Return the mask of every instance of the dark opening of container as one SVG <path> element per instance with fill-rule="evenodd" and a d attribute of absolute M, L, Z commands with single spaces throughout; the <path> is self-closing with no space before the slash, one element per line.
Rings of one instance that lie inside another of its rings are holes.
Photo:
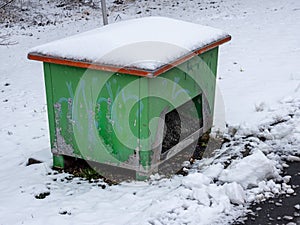
<path fill-rule="evenodd" d="M 164 129 L 164 133 L 163 131 L 164 136 L 162 144 L 162 149 L 161 154 L 165 153 L 180 142 L 185 139 L 198 130 L 203 127 L 202 104 L 202 95 L 200 94 L 189 101 L 167 113 L 164 120 L 165 122 Z"/>

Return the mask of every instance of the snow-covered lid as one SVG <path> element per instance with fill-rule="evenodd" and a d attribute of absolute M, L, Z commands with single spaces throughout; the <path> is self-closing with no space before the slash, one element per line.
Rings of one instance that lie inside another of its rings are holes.
<path fill-rule="evenodd" d="M 223 31 L 206 26 L 164 17 L 144 17 L 146 18 L 133 19 L 112 24 L 86 32 L 49 43 L 31 49 L 28 55 L 28 59 L 38 60 L 46 62 L 61 64 L 80 67 L 112 71 L 118 71 L 130 74 L 145 76 L 155 76 L 189 59 L 195 54 L 199 54 L 230 40 L 230 35 Z"/>

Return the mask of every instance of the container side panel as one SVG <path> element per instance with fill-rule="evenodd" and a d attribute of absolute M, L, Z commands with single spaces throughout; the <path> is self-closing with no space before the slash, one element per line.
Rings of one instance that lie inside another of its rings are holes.
<path fill-rule="evenodd" d="M 184 71 L 178 68 L 174 68 L 154 79 L 149 79 L 149 96 L 148 98 L 149 110 L 148 114 L 149 120 L 153 122 L 146 128 L 150 130 L 151 135 L 151 139 L 149 139 L 149 145 L 152 150 L 152 163 L 154 164 L 160 162 L 160 155 L 164 145 L 169 145 L 163 137 L 170 137 L 170 142 L 174 142 L 174 135 L 179 132 L 180 134 L 180 128 L 185 129 L 184 126 L 180 126 L 180 120 L 186 119 L 181 123 L 186 125 L 186 122 L 189 122 L 192 117 L 200 117 L 201 115 L 197 111 L 201 112 L 201 105 L 194 106 L 193 98 L 201 93 L 195 86 L 194 81 L 188 73 L 188 69 Z M 175 109 L 177 109 L 172 118 L 168 119 L 174 129 L 165 129 L 166 123 L 169 123 L 165 119 L 167 114 Z M 187 102 L 191 102 L 191 109 L 195 109 L 194 111 L 189 109 L 185 110 L 180 106 Z M 174 125 L 174 121 L 179 123 Z M 178 141 L 183 139 L 181 137 Z M 154 118 L 159 118 L 158 120 Z"/>
<path fill-rule="evenodd" d="M 152 153 L 147 157 L 151 157 L 151 161 L 153 165 L 163 159 L 157 156 L 162 153 L 163 145 L 168 146 L 168 141 L 174 142 L 174 137 L 179 135 L 177 142 L 181 141 L 186 138 L 188 134 L 197 130 L 206 124 L 210 129 L 213 112 L 217 66 L 218 48 L 216 48 L 194 57 L 188 61 L 162 74 L 154 79 L 140 78 L 148 81 L 148 95 L 147 99 L 148 107 L 148 112 L 147 116 L 142 114 L 141 119 L 141 138 L 149 137 L 149 141 L 148 145 L 141 146 L 141 150 L 151 149 Z M 147 101 L 142 98 L 142 102 Z M 167 130 L 165 126 L 170 126 Z M 165 120 L 168 113 L 167 121 Z M 159 117 L 160 120 L 154 119 Z M 188 131 L 193 128 L 191 132 Z M 188 160 L 187 158 L 182 160 Z"/>
<path fill-rule="evenodd" d="M 151 151 L 151 146 L 149 141 L 148 140 L 150 137 L 150 132 L 149 125 L 150 121 L 149 114 L 149 82 L 153 79 L 144 78 L 140 78 L 139 81 L 140 85 L 139 96 L 140 100 L 139 103 L 139 149 L 138 147 L 139 153 L 139 163 L 146 169 L 150 166 L 151 162 L 151 160 L 150 162 L 152 152 Z"/>
<path fill-rule="evenodd" d="M 217 71 L 218 55 L 218 51 L 219 47 L 217 47 L 205 53 L 200 55 L 200 57 L 203 61 L 204 62 L 201 67 L 201 70 L 199 71 L 201 79 L 205 82 L 198 82 L 200 83 L 200 88 L 205 91 L 205 96 L 207 101 L 210 108 L 211 115 L 213 115 L 214 109 L 215 94 L 216 88 Z M 202 83 L 204 87 L 201 87 Z"/>
<path fill-rule="evenodd" d="M 209 110 L 212 116 L 214 108 L 214 103 L 216 80 L 217 71 L 218 51 L 218 47 L 215 48 L 195 57 L 179 66 L 177 67 L 183 71 L 184 71 L 194 80 L 196 92 L 203 92 L 203 98 L 208 102 Z"/>

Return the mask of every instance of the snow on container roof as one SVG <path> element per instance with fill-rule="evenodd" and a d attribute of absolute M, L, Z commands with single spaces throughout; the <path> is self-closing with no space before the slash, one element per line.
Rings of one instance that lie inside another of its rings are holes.
<path fill-rule="evenodd" d="M 86 32 L 49 43 L 31 49 L 28 55 L 29 59 L 72 66 L 95 69 L 124 73 L 143 76 L 156 76 L 200 53 L 207 51 L 217 46 L 230 40 L 230 35 L 221 30 L 197 24 L 164 17 L 146 17 L 119 22 Z"/>

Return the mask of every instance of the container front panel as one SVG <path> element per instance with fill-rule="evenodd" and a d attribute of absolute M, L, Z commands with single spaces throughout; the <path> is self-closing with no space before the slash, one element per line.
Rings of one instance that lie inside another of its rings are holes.
<path fill-rule="evenodd" d="M 132 107 L 129 101 L 137 101 L 139 94 L 139 77 L 109 73 L 101 71 L 91 70 L 45 63 L 45 74 L 46 80 L 49 121 L 53 121 L 50 125 L 50 133 L 53 137 L 52 150 L 54 154 L 74 156 L 102 163 L 117 164 L 133 160 L 129 157 L 134 155 L 134 150 L 138 145 L 138 116 L 139 106 Z M 126 88 L 129 83 L 137 83 L 136 87 Z"/>

